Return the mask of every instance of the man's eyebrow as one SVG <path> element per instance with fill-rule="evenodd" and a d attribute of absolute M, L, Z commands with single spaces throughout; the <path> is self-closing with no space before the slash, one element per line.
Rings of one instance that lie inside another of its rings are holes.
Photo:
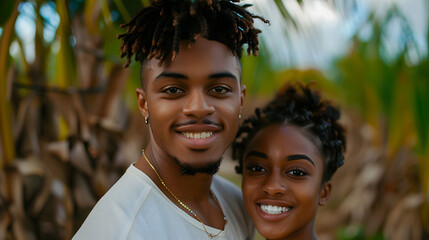
<path fill-rule="evenodd" d="M 170 78 L 181 79 L 188 79 L 188 77 L 183 74 L 172 72 L 163 72 L 159 74 L 155 79 L 158 79 L 162 77 Z"/>
<path fill-rule="evenodd" d="M 250 152 L 246 155 L 246 159 L 247 158 L 251 156 L 254 156 L 259 157 L 265 159 L 267 159 L 267 155 L 261 152 L 256 151 L 252 151 Z"/>
<path fill-rule="evenodd" d="M 210 79 L 227 78 L 231 78 L 237 80 L 238 80 L 237 77 L 233 74 L 229 72 L 218 72 L 220 73 L 215 73 L 210 75 L 209 78 Z"/>
<path fill-rule="evenodd" d="M 162 77 L 180 79 L 187 79 L 189 78 L 185 75 L 180 73 L 170 72 L 163 72 L 159 74 L 155 79 L 162 78 Z M 237 80 L 237 77 L 233 74 L 229 72 L 218 72 L 220 73 L 216 73 L 209 75 L 209 79 L 229 78 L 231 78 L 235 80 Z"/>
<path fill-rule="evenodd" d="M 294 154 L 296 155 L 291 155 L 287 156 L 287 160 L 290 161 L 297 160 L 302 160 L 300 159 L 308 160 L 314 167 L 314 162 L 311 158 L 306 155 L 302 154 Z"/>

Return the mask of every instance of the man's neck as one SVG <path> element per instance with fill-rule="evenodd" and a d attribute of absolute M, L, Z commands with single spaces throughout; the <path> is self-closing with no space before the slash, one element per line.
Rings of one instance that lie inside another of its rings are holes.
<path fill-rule="evenodd" d="M 204 224 L 219 229 L 224 229 L 225 225 L 224 213 L 216 197 L 211 194 L 210 188 L 213 176 L 208 174 L 198 173 L 194 175 L 181 175 L 179 166 L 174 161 L 174 159 L 155 159 L 149 149 L 146 149 L 145 154 L 141 156 L 135 165 L 138 169 L 145 173 L 170 200 L 189 215 L 195 218 L 195 215 L 185 209 L 188 208 L 198 215 L 198 216 Z"/>
<path fill-rule="evenodd" d="M 156 158 L 150 148 L 145 150 L 145 155 L 142 155 L 135 165 L 139 169 L 149 176 L 162 192 L 174 202 L 175 200 L 168 191 L 166 187 L 178 198 L 182 201 L 191 202 L 195 204 L 206 201 L 210 198 L 210 188 L 213 176 L 208 174 L 198 173 L 191 175 L 180 175 L 180 168 L 171 156 L 168 160 L 166 156 L 162 159 L 161 159 L 158 154 Z M 163 185 L 161 181 L 165 183 Z M 146 155 L 147 161 L 145 158 Z"/>

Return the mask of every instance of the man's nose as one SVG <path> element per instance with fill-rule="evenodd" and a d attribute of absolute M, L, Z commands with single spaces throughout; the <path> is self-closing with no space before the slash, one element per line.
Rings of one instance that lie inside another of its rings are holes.
<path fill-rule="evenodd" d="M 215 109 L 211 102 L 207 93 L 205 93 L 203 89 L 192 89 L 188 94 L 187 100 L 184 107 L 183 108 L 183 113 L 188 116 L 193 116 L 198 118 L 202 118 L 215 112 Z"/>

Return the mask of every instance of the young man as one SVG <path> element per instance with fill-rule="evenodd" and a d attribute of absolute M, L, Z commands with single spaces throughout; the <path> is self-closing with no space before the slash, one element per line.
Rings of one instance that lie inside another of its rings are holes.
<path fill-rule="evenodd" d="M 234 185 L 218 176 L 214 176 L 219 167 L 223 153 L 232 142 L 237 132 L 241 109 L 244 100 L 245 90 L 241 83 L 241 66 L 239 60 L 242 44 L 248 44 L 248 53 L 257 54 L 258 48 L 257 36 L 260 31 L 253 26 L 253 19 L 258 18 L 266 22 L 263 18 L 250 14 L 245 8 L 229 1 L 217 0 L 171 0 L 167 1 L 153 1 L 153 5 L 144 9 L 125 25 L 127 32 L 119 36 L 122 40 L 122 55 L 128 58 L 128 65 L 133 55 L 142 63 L 141 79 L 142 88 L 137 90 L 138 106 L 150 129 L 150 139 L 140 159 L 130 167 L 121 178 L 97 204 L 73 239 L 248 239 L 253 237 L 253 227 L 245 211 L 240 191 Z"/>

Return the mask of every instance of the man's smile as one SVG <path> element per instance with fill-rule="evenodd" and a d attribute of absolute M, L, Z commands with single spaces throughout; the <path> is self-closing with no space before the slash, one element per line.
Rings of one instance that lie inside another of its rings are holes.
<path fill-rule="evenodd" d="M 213 132 L 211 131 L 209 132 L 182 132 L 181 134 L 186 137 L 192 139 L 202 139 L 211 137 L 213 134 Z"/>

